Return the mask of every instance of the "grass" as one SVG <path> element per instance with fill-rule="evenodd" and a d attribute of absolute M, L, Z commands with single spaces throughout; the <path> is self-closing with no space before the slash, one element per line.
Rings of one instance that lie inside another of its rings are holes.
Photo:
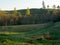
<path fill-rule="evenodd" d="M 45 24 L 36 24 L 36 25 L 19 25 L 19 26 L 0 26 L 0 41 L 1 39 L 7 39 L 7 40 L 10 40 L 13 41 L 13 42 L 15 45 L 23 45 L 23 43 L 25 43 L 31 39 L 31 37 L 33 37 L 35 36 L 38 37 L 38 36 L 45 35 L 45 33 L 49 32 L 50 34 L 53 38 L 59 38 L 59 40 L 39 40 L 38 42 L 37 40 L 35 42 L 37 42 L 37 44 L 36 45 L 60 45 L 60 22 L 52 23 L 51 24 L 50 23 L 45 23 Z M 34 43 L 33 44 L 28 43 L 28 45 L 35 45 Z M 5 45 L 9 45 L 9 44 L 5 44 Z M 1 35 L 1 34 L 3 34 Z M 34 39 L 34 38 L 33 39 Z M 4 45 L 4 44 L 3 44 Z"/>
<path fill-rule="evenodd" d="M 54 41 L 48 42 L 46 41 L 42 43 L 32 43 L 34 44 L 27 43 L 19 42 L 21 43 L 16 42 L 11 44 L 12 43 L 8 44 L 10 43 L 3 43 L 3 45 L 60 45 L 60 43 L 52 42 Z"/>
<path fill-rule="evenodd" d="M 0 32 L 0 34 L 8 34 L 6 35 L 11 34 L 24 34 L 24 32 L 11 32 L 3 31 L 5 32 Z"/>
<path fill-rule="evenodd" d="M 35 30 L 40 29 L 46 27 L 50 25 L 52 25 L 52 22 L 51 24 L 49 23 L 45 23 L 43 24 L 37 24 L 25 25 L 21 25 L 9 26 L 0 26 L 0 31 L 4 31 L 13 32 L 19 32 L 23 31 L 26 32 L 24 31 Z"/>

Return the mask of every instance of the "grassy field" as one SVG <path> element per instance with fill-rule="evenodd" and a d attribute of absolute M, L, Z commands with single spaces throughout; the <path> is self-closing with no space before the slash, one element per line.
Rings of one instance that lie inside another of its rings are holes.
<path fill-rule="evenodd" d="M 45 23 L 43 24 L 37 24 L 25 25 L 21 25 L 9 26 L 0 26 L 0 31 L 4 31 L 15 32 L 27 31 L 31 30 L 35 30 L 39 29 L 52 25 L 52 23 Z"/>
<path fill-rule="evenodd" d="M 13 26 L 0 26 L 0 45 L 60 45 L 60 22 L 55 22 L 57 23 L 48 23 L 40 24 L 26 25 L 21 25 L 17 26 L 19 25 Z M 47 36 L 48 35 L 50 36 L 55 39 L 50 40 L 44 38 L 46 37 L 43 37 L 41 41 L 40 37 L 43 36 Z M 39 38 L 38 39 L 38 37 L 39 37 Z"/>

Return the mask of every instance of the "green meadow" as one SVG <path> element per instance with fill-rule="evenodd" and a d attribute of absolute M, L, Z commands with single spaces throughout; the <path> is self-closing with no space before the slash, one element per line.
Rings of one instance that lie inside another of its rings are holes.
<path fill-rule="evenodd" d="M 0 26 L 0 44 L 3 45 L 60 45 L 60 30 L 59 32 L 60 28 L 60 22 L 55 22 L 57 23 L 49 23 L 39 24 L 27 25 L 23 25 L 9 26 Z M 45 38 L 49 36 L 50 36 L 49 38 Z M 42 39 L 42 37 L 43 37 L 43 38 Z"/>

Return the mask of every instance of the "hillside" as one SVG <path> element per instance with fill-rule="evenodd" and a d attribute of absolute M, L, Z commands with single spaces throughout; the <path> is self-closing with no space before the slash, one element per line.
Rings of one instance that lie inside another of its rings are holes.
<path fill-rule="evenodd" d="M 48 44 L 46 45 L 59 45 L 60 43 L 59 44 L 60 40 L 60 10 L 56 9 L 30 9 L 31 13 L 30 15 L 32 16 L 27 16 L 26 11 L 26 9 L 22 10 L 15 10 L 17 11 L 19 11 L 17 12 L 21 14 L 12 13 L 15 11 L 7 11 L 9 13 L 5 14 L 5 13 L 0 14 L 1 19 L 0 20 L 0 41 L 1 39 L 0 43 L 4 43 L 2 44 L 12 42 L 15 44 L 17 43 L 17 45 L 21 43 L 23 44 L 24 43 L 28 43 L 28 44 L 32 43 L 32 45 L 35 45 L 35 43 L 40 45 L 40 44 L 44 45 Z"/>
<path fill-rule="evenodd" d="M 52 22 L 48 22 L 50 23 L 39 24 L 35 24 L 25 25 L 19 25 L 7 26 L 0 26 L 0 30 L 1 32 L 8 31 L 15 32 L 24 31 L 35 30 L 39 29 L 52 25 Z"/>
<path fill-rule="evenodd" d="M 60 22 L 55 22 L 57 23 L 48 23 L 42 24 L 30 25 L 23 25 L 17 26 L 19 25 L 15 26 L 2 26 L 2 28 L 1 27 L 0 25 L 0 32 L 7 32 L 5 31 L 10 32 L 18 32 L 19 35 L 19 32 L 25 33 L 23 34 L 29 36 L 31 35 L 31 36 L 43 34 L 47 32 L 51 33 L 52 34 L 58 34 L 59 36 L 60 32 Z M 1 29 L 3 28 L 5 29 Z M 32 33 L 33 33 L 34 34 L 32 34 Z"/>
<path fill-rule="evenodd" d="M 37 9 L 30 9 L 31 15 L 37 14 L 41 14 L 45 13 L 49 10 L 52 11 L 54 9 L 39 9 L 35 8 Z M 26 14 L 26 10 L 28 9 L 19 9 L 21 10 L 16 10 L 19 12 L 24 15 Z M 14 10 L 10 10 L 12 11 L 7 11 L 5 12 L 13 13 Z"/>
<path fill-rule="evenodd" d="M 30 33 L 30 35 L 37 35 L 43 34 L 42 35 L 47 32 L 48 32 L 52 35 L 59 36 L 56 38 L 60 38 L 59 34 L 60 36 L 60 22 L 55 22 L 57 23 L 54 23 L 51 25 L 41 29 L 30 31 L 32 32 L 28 31 L 30 32 L 27 32 L 28 37 Z M 33 31 L 33 34 L 32 33 Z"/>
<path fill-rule="evenodd" d="M 51 23 L 45 23 L 45 24 L 36 24 L 36 25 L 21 25 L 19 26 L 17 25 L 17 26 L 6 26 L 6 28 L 7 30 L 1 34 L 0 34 L 0 39 L 4 39 L 5 40 L 5 39 L 12 40 L 12 41 L 17 43 L 17 42 L 25 42 L 31 40 L 33 38 L 34 41 L 35 39 L 39 39 L 38 37 L 40 37 L 41 36 L 44 35 L 44 36 L 47 36 L 49 34 L 51 36 L 52 39 L 52 43 L 50 43 L 50 40 L 47 41 L 47 40 L 43 41 L 43 44 L 46 44 L 47 43 L 48 45 L 53 43 L 53 40 L 56 40 L 56 43 L 58 45 L 60 41 L 59 40 L 60 40 L 60 22 L 52 23 L 52 24 Z M 21 27 L 24 28 L 24 29 L 21 30 Z M 1 31 L 1 27 L 0 27 L 0 31 Z M 7 31 L 9 30 L 9 32 L 6 32 Z M 17 30 L 16 30 L 16 27 L 17 27 Z M 55 42 L 54 42 L 54 45 L 55 45 Z M 29 27 L 31 28 L 29 29 Z M 13 28 L 15 28 L 14 30 Z M 24 29 L 26 29 L 25 31 Z M 48 34 L 47 32 L 49 32 Z M 26 28 L 26 27 L 28 27 Z M 20 28 L 18 29 L 18 28 Z M 18 31 L 18 30 L 20 30 Z M 33 26 L 33 27 L 32 26 Z M 35 26 L 36 26 L 36 27 Z M 42 26 L 42 27 L 41 27 Z M 25 28 L 24 28 L 25 27 Z M 34 28 L 35 27 L 35 28 Z M 40 27 L 40 28 L 39 27 Z M 15 32 L 16 31 L 16 32 Z M 6 33 L 5 32 L 6 32 Z M 40 41 L 41 42 L 41 41 Z M 46 42 L 45 42 L 46 41 Z M 45 43 L 44 42 L 45 42 Z M 48 43 L 47 42 L 48 42 Z"/>

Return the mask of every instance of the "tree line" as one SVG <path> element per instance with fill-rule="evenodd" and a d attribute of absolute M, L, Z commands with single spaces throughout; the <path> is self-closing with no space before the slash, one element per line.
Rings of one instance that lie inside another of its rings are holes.
<path fill-rule="evenodd" d="M 57 21 L 60 21 L 60 9 L 30 9 L 30 12 L 27 12 L 23 10 L 24 11 L 14 10 L 14 11 L 8 11 L 6 12 L 6 11 L 0 11 L 0 26 L 7 26 L 7 25 L 23 25 L 23 24 L 41 24 L 41 23 L 47 23 L 47 22 L 57 22 Z M 25 14 L 25 12 L 27 13 Z M 23 13 L 24 13 L 24 14 Z M 29 13 L 29 14 L 28 14 Z"/>

